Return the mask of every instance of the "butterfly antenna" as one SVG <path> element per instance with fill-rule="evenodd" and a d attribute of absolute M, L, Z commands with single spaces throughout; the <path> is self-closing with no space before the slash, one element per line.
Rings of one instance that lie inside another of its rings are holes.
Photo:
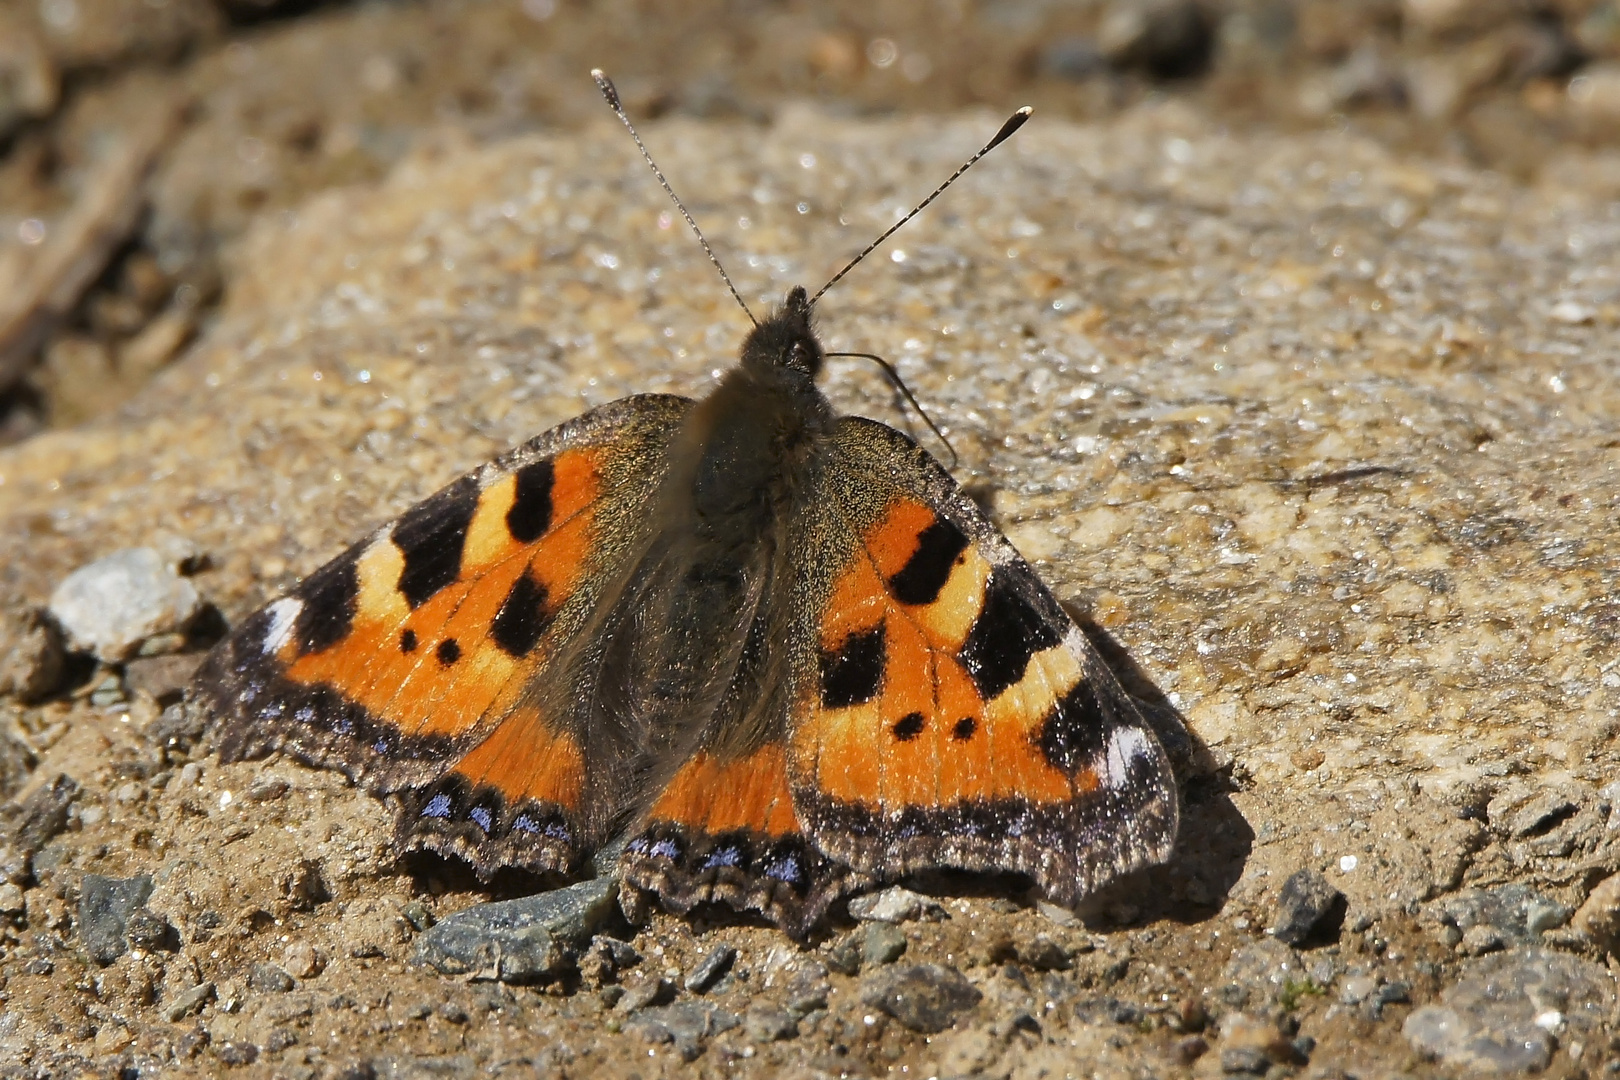
<path fill-rule="evenodd" d="M 904 225 L 929 205 L 972 166 L 1016 132 L 1030 117 L 1033 108 L 1026 106 L 1019 109 L 1007 119 L 992 139 L 980 149 L 914 208 L 866 247 L 814 294 L 810 301 L 812 307 L 828 290 Z M 599 84 L 606 81 L 599 77 Z"/>
<path fill-rule="evenodd" d="M 881 368 L 894 388 L 903 395 L 917 413 L 950 453 L 952 461 L 951 467 L 955 468 L 960 463 L 960 459 L 952 444 L 920 404 L 896 370 L 888 361 L 878 355 L 860 352 L 831 352 L 823 354 L 827 357 L 863 358 L 872 361 Z"/>
<path fill-rule="evenodd" d="M 627 129 L 658 182 L 673 201 L 710 260 L 724 281 L 728 289 L 754 325 L 758 323 L 704 236 L 699 227 L 650 154 L 625 111 L 615 86 L 601 69 L 592 69 L 591 74 L 606 101 Z"/>

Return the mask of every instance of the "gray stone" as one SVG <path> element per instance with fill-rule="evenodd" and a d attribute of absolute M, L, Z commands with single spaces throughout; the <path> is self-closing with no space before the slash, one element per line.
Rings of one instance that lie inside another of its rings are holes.
<path fill-rule="evenodd" d="M 0 846 L 0 879 L 24 885 L 34 873 L 33 860 L 43 847 L 66 827 L 69 810 L 80 789 L 77 782 L 65 774 L 58 774 L 55 778 L 35 789 L 22 804 L 21 819 L 14 827 L 8 842 Z"/>
<path fill-rule="evenodd" d="M 242 1041 L 226 1041 L 215 1047 L 215 1054 L 222 1063 L 231 1066 L 244 1066 L 253 1064 L 259 1057 L 259 1047 L 254 1043 Z"/>
<path fill-rule="evenodd" d="M 627 1014 L 634 1013 L 646 1008 L 666 1004 L 674 998 L 675 992 L 674 984 L 665 978 L 646 979 L 636 986 L 628 988 L 626 993 L 618 1000 L 614 1007 L 616 1011 Z"/>
<path fill-rule="evenodd" d="M 791 1013 L 802 1018 L 812 1012 L 826 1008 L 830 987 L 827 967 L 818 961 L 807 959 L 801 961 L 786 987 L 786 1007 Z"/>
<path fill-rule="evenodd" d="M 640 964 L 641 956 L 630 943 L 607 936 L 600 935 L 595 937 L 579 963 L 580 975 L 590 983 L 603 986 L 615 982 L 621 972 Z"/>
<path fill-rule="evenodd" d="M 1220 1063 L 1222 1072 L 1229 1075 L 1249 1075 L 1264 1076 L 1269 1070 L 1272 1064 L 1270 1056 L 1263 1051 L 1253 1047 L 1231 1047 L 1220 1050 Z"/>
<path fill-rule="evenodd" d="M 1223 970 L 1222 978 L 1227 990 L 1222 993 L 1232 1004 L 1240 1006 L 1252 1001 L 1256 1003 L 1272 1001 L 1291 984 L 1300 984 L 1307 978 L 1300 955 L 1286 944 L 1271 938 L 1264 938 L 1235 950 Z"/>
<path fill-rule="evenodd" d="M 153 889 L 152 875 L 144 874 L 125 879 L 118 879 L 95 874 L 85 874 L 81 886 L 78 914 L 78 932 L 87 952 L 96 963 L 104 966 L 111 963 L 129 949 L 127 934 L 130 916 L 145 904 Z"/>
<path fill-rule="evenodd" d="M 572 966 L 575 950 L 615 915 L 618 881 L 600 877 L 558 890 L 513 900 L 477 905 L 443 919 L 419 938 L 413 960 L 449 975 L 470 975 L 512 983 L 543 981 L 555 977 Z"/>
<path fill-rule="evenodd" d="M 1379 980 L 1377 976 L 1368 974 L 1354 974 L 1343 979 L 1339 988 L 1339 999 L 1341 1003 L 1349 1005 L 1359 1004 L 1371 997 L 1379 987 Z"/>
<path fill-rule="evenodd" d="M 1454 926 L 1462 932 L 1465 951 L 1477 953 L 1500 947 L 1533 943 L 1545 930 L 1560 927 L 1569 921 L 1572 909 L 1523 884 L 1513 883 L 1488 889 L 1469 889 L 1430 904 L 1427 910 L 1428 917 L 1444 925 Z"/>
<path fill-rule="evenodd" d="M 1101 996 L 1076 1003 L 1075 1010 L 1076 1017 L 1085 1023 L 1096 1024 L 1112 1023 L 1132 1026 L 1140 1023 L 1144 1018 L 1144 1012 L 1140 1006 L 1130 1002 L 1125 1002 L 1110 996 Z"/>
<path fill-rule="evenodd" d="M 126 925 L 126 938 L 131 949 L 173 951 L 179 948 L 180 942 L 178 931 L 164 916 L 142 906 L 131 914 Z"/>
<path fill-rule="evenodd" d="M 942 919 L 946 917 L 945 909 L 937 902 L 930 898 L 899 886 L 894 886 L 878 892 L 858 897 L 849 901 L 848 910 L 851 917 L 868 922 L 901 923 L 923 918 Z"/>
<path fill-rule="evenodd" d="M 1588 1041 L 1598 1035 L 1615 1002 L 1614 980 L 1606 969 L 1587 960 L 1537 947 L 1525 947 L 1469 962 L 1458 982 L 1442 994 L 1440 1003 L 1416 1009 L 1403 1024 L 1403 1032 L 1416 1049 L 1452 1067 L 1505 1074 L 1535 1071 L 1547 1067 L 1559 1034 L 1575 1041 Z"/>
<path fill-rule="evenodd" d="M 1574 813 L 1578 809 L 1574 801 L 1561 792 L 1545 792 L 1533 797 L 1507 815 L 1506 826 L 1510 836 L 1519 839 L 1546 831 Z"/>
<path fill-rule="evenodd" d="M 706 1002 L 683 1002 L 643 1010 L 626 1025 L 627 1029 L 639 1035 L 650 1043 L 672 1044 L 683 1060 L 691 1061 L 701 1054 L 708 1038 L 736 1027 L 743 1021 L 736 1015 Z"/>
<path fill-rule="evenodd" d="M 1319 872 L 1311 869 L 1302 869 L 1292 874 L 1285 882 L 1279 896 L 1272 931 L 1275 938 L 1291 946 L 1300 946 L 1313 939 L 1325 941 L 1335 937 L 1345 912 L 1345 896 Z"/>
<path fill-rule="evenodd" d="M 750 1010 L 744 1018 L 745 1029 L 748 1036 L 752 1041 L 762 1043 L 785 1040 L 796 1037 L 799 1029 L 797 1019 L 788 1011 L 767 1006 L 762 1006 Z"/>
<path fill-rule="evenodd" d="M 131 694 L 144 693 L 159 702 L 167 702 L 178 698 L 200 665 L 204 655 L 200 652 L 174 655 L 160 655 L 131 660 L 125 665 L 123 682 Z"/>
<path fill-rule="evenodd" d="M 296 984 L 292 976 L 276 964 L 265 962 L 253 964 L 247 976 L 247 983 L 250 989 L 264 993 L 283 993 L 293 990 Z"/>
<path fill-rule="evenodd" d="M 1066 970 L 1072 966 L 1072 953 L 1068 948 L 1044 933 L 1038 933 L 1032 940 L 1020 943 L 1016 951 L 1019 961 L 1038 971 Z"/>
<path fill-rule="evenodd" d="M 846 935 L 831 946 L 825 954 L 825 960 L 828 967 L 842 975 L 851 976 L 858 974 L 862 964 L 863 952 L 866 936 L 858 930 Z"/>
<path fill-rule="evenodd" d="M 907 939 L 904 932 L 894 925 L 886 923 L 874 923 L 867 926 L 861 953 L 863 963 L 880 965 L 895 962 L 907 949 Z"/>
<path fill-rule="evenodd" d="M 683 984 L 688 991 L 696 993 L 704 993 L 716 983 L 729 971 L 737 956 L 737 950 L 730 945 L 722 944 L 712 949 L 687 975 Z"/>
<path fill-rule="evenodd" d="M 154 548 L 138 547 L 121 550 L 72 572 L 53 592 L 47 609 L 67 635 L 70 647 L 93 653 L 105 662 L 118 663 L 135 655 L 144 641 L 156 635 L 183 631 L 200 609 L 200 598 L 193 583 L 177 574 L 174 567 Z"/>
<path fill-rule="evenodd" d="M 171 1022 L 176 1022 L 201 1009 L 204 1004 L 215 996 L 216 992 L 215 984 L 211 982 L 203 982 L 181 993 L 164 1007 L 164 1015 Z"/>
<path fill-rule="evenodd" d="M 16 883 L 6 882 L 0 885 L 0 914 L 17 914 L 25 911 L 25 899 L 23 891 Z"/>
<path fill-rule="evenodd" d="M 886 968 L 862 981 L 861 1001 L 889 1015 L 911 1030 L 927 1034 L 936 1034 L 951 1026 L 957 1017 L 978 1004 L 983 995 L 955 968 L 933 964 L 923 964 Z"/>

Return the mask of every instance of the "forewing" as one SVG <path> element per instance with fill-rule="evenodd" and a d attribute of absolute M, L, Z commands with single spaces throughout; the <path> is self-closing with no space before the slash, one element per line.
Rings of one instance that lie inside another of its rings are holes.
<path fill-rule="evenodd" d="M 597 841 L 620 793 L 602 790 L 591 778 L 624 775 L 623 763 L 601 759 L 616 752 L 553 703 L 568 697 L 534 688 L 590 675 L 566 663 L 597 612 L 644 546 L 670 439 L 691 405 L 686 399 L 650 394 L 611 403 L 558 427 L 440 490 L 315 572 L 296 589 L 249 618 L 213 651 L 190 688 L 193 699 L 220 718 L 220 759 L 257 758 L 279 749 L 311 764 L 338 768 L 376 792 L 398 796 L 400 840 L 462 856 L 484 874 L 504 865 L 565 872 Z"/>
<path fill-rule="evenodd" d="M 939 466 L 905 436 L 873 421 L 845 417 L 831 441 L 800 547 L 802 625 L 792 635 L 806 645 L 796 651 L 788 774 L 797 814 L 821 851 L 866 873 L 895 875 L 930 866 L 1028 873 L 1053 900 L 1069 904 L 1123 873 L 1169 858 L 1178 816 L 1175 782 L 1159 743 L 1096 652 L 1027 564 Z"/>

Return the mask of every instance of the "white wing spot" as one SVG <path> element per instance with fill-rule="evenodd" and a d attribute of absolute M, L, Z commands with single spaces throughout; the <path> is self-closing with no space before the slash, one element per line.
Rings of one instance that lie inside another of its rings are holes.
<path fill-rule="evenodd" d="M 276 654 L 290 640 L 296 620 L 302 609 L 302 601 L 288 597 L 276 601 L 266 609 L 271 621 L 263 637 L 262 652 L 266 655 Z"/>
<path fill-rule="evenodd" d="M 1112 789 L 1122 789 L 1128 781 L 1133 763 L 1151 757 L 1151 751 L 1146 734 L 1138 727 L 1122 726 L 1114 729 L 1109 735 L 1100 772 L 1104 775 L 1106 786 Z"/>

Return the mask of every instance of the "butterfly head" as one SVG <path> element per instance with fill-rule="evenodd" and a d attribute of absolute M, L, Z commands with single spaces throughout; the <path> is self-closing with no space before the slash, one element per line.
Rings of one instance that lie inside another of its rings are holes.
<path fill-rule="evenodd" d="M 754 328 L 745 342 L 741 354 L 742 367 L 758 374 L 773 373 L 794 373 L 809 382 L 818 374 L 823 364 L 823 351 L 811 324 L 812 308 L 804 287 L 795 287 L 788 294 L 782 306 Z"/>

